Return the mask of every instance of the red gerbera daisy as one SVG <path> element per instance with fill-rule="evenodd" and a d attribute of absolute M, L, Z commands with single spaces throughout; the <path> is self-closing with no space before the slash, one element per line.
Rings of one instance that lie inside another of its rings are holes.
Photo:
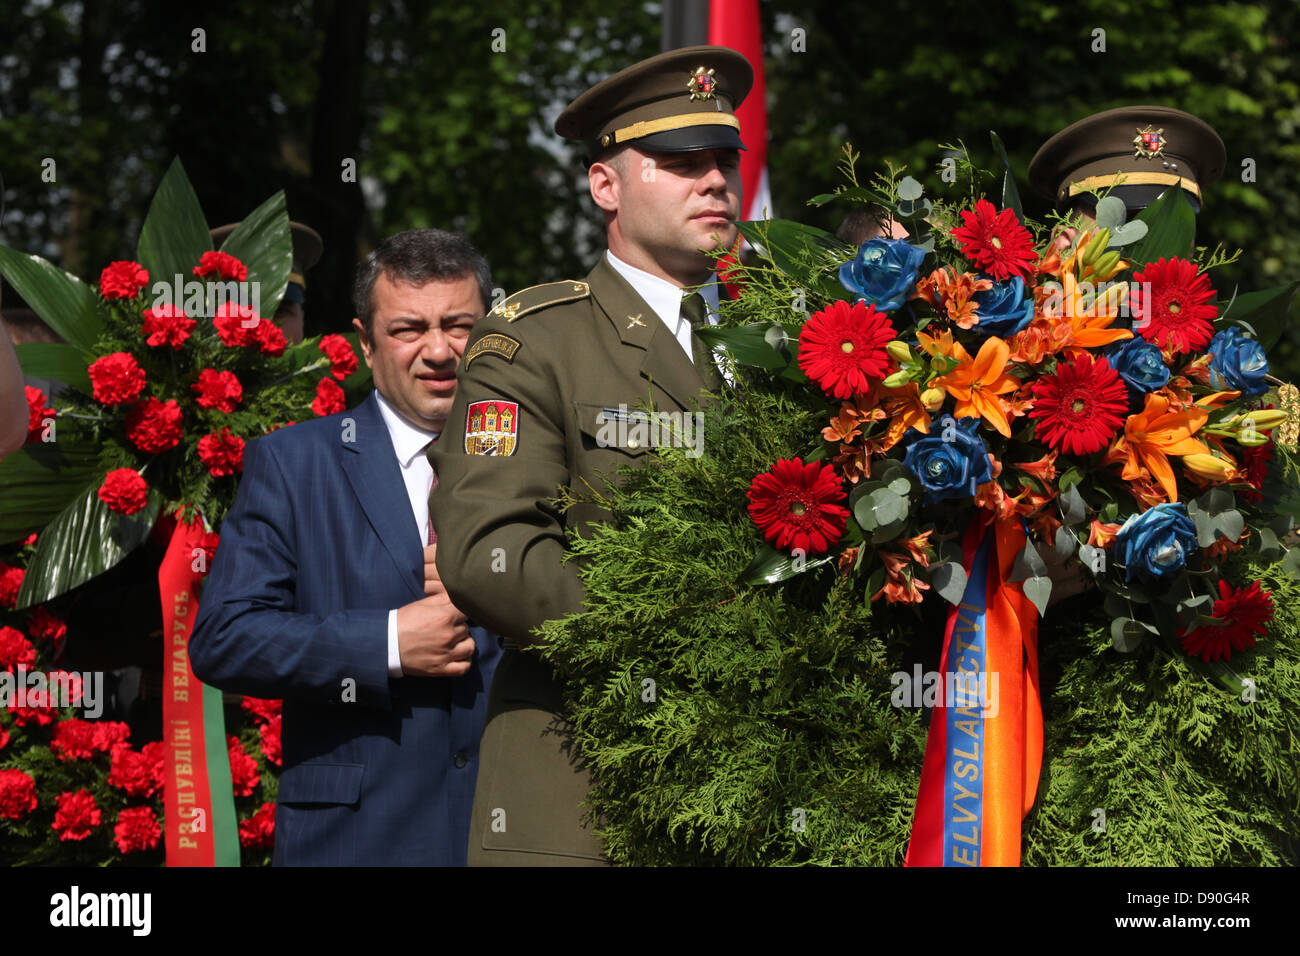
<path fill-rule="evenodd" d="M 847 302 L 837 301 L 827 309 L 813 314 L 805 325 L 799 337 L 798 365 L 824 391 L 835 398 L 846 399 L 869 390 L 872 379 L 883 380 L 890 367 L 885 345 L 895 337 L 895 332 L 886 315 L 861 301 L 850 306 Z"/>
<path fill-rule="evenodd" d="M 1134 318 L 1133 329 L 1147 340 L 1175 353 L 1197 351 L 1208 345 L 1214 332 L 1212 323 L 1219 313 L 1214 303 L 1215 292 L 1206 274 L 1197 275 L 1197 265 L 1193 262 L 1177 258 L 1167 260 L 1163 257 L 1156 262 L 1148 264 L 1143 272 L 1135 273 L 1130 305 Z"/>
<path fill-rule="evenodd" d="M 750 516 L 766 539 L 781 549 L 801 549 L 805 555 L 823 554 L 843 536 L 849 511 L 838 503 L 846 498 L 840 480 L 831 466 L 797 459 L 779 460 L 770 471 L 754 477 L 748 492 Z"/>
<path fill-rule="evenodd" d="M 1019 275 L 1031 284 L 1035 274 L 1037 258 L 1030 233 L 1019 222 L 1013 210 L 1007 209 L 998 212 L 990 201 L 979 199 L 975 206 L 975 211 L 962 211 L 964 226 L 952 230 L 952 236 L 962 244 L 962 251 L 966 258 L 999 281 Z"/>
<path fill-rule="evenodd" d="M 1264 634 L 1266 623 L 1273 617 L 1273 605 L 1270 592 L 1261 590 L 1258 581 L 1253 581 L 1249 587 L 1235 590 L 1222 578 L 1219 582 L 1220 599 L 1214 603 L 1212 616 L 1222 624 L 1197 627 L 1187 631 L 1180 629 L 1178 635 L 1188 656 L 1199 656 L 1203 661 L 1230 660 L 1232 651 L 1240 651 L 1254 646 L 1256 636 Z"/>
<path fill-rule="evenodd" d="M 1038 421 L 1036 436 L 1050 447 L 1067 454 L 1083 455 L 1102 450 L 1123 425 L 1128 409 L 1128 398 L 1125 384 L 1106 359 L 1083 353 L 1074 363 L 1059 362 L 1055 371 L 1033 382 L 1034 406 L 1028 416 Z"/>

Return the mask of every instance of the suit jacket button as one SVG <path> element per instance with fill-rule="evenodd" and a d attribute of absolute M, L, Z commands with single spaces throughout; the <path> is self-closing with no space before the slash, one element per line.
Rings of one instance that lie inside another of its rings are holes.
<path fill-rule="evenodd" d="M 456 768 L 464 768 L 468 762 L 468 755 L 463 751 L 458 751 L 454 756 L 453 761 Z"/>

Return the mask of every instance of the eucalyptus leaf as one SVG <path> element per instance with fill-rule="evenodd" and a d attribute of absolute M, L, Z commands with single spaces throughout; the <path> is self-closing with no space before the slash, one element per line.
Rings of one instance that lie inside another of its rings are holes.
<path fill-rule="evenodd" d="M 905 497 L 911 493 L 912 489 L 912 482 L 907 476 L 901 476 L 892 479 L 888 484 L 888 488 L 896 494 Z"/>
<path fill-rule="evenodd" d="M 1216 539 L 1216 527 L 1215 518 L 1203 511 L 1191 516 L 1196 529 L 1198 547 L 1206 548 L 1213 544 Z"/>
<path fill-rule="evenodd" d="M 1108 195 L 1097 202 L 1095 209 L 1094 218 L 1098 229 L 1104 228 L 1113 231 L 1125 223 L 1126 217 L 1126 207 L 1122 199 L 1112 195 Z"/>
<path fill-rule="evenodd" d="M 1079 560 L 1094 576 L 1099 576 L 1105 573 L 1106 568 L 1105 549 L 1081 543 L 1078 550 Z"/>
<path fill-rule="evenodd" d="M 1078 539 L 1063 525 L 1057 529 L 1055 537 L 1055 550 L 1060 559 L 1065 560 L 1073 556 L 1079 545 Z"/>
<path fill-rule="evenodd" d="M 909 510 L 907 498 L 888 488 L 882 488 L 873 492 L 869 497 L 875 522 L 878 527 L 884 527 L 905 520 Z"/>
<path fill-rule="evenodd" d="M 0 246 L 0 273 L 27 304 L 47 325 L 70 345 L 89 353 L 102 330 L 102 322 L 98 309 L 98 296 L 95 289 L 40 257 Z"/>
<path fill-rule="evenodd" d="M 931 588 L 950 604 L 955 606 L 961 603 L 968 581 L 968 576 L 964 567 L 959 562 L 949 561 L 938 565 L 932 568 L 930 578 Z"/>
<path fill-rule="evenodd" d="M 1027 540 L 1025 545 L 1020 551 L 1015 560 L 1009 580 L 1013 582 L 1024 580 L 1029 578 L 1047 575 L 1047 566 L 1032 540 Z"/>
<path fill-rule="evenodd" d="M 1035 576 L 1025 580 L 1022 586 L 1026 597 L 1032 602 L 1039 612 L 1040 617 L 1045 616 L 1052 589 L 1052 582 L 1048 576 Z"/>
<path fill-rule="evenodd" d="M 1241 535 L 1245 527 L 1245 521 L 1240 511 L 1230 509 L 1219 514 L 1214 517 L 1215 530 L 1229 541 L 1235 543 Z"/>
<path fill-rule="evenodd" d="M 1063 516 L 1062 521 L 1067 527 L 1082 523 L 1087 517 L 1087 508 L 1085 502 L 1078 490 L 1077 485 L 1072 485 L 1060 495 Z"/>
<path fill-rule="evenodd" d="M 917 180 L 910 176 L 906 176 L 898 183 L 898 195 L 900 200 L 909 201 L 919 200 L 923 195 L 923 187 Z"/>
<path fill-rule="evenodd" d="M 1158 633 L 1156 629 L 1144 623 L 1131 618 L 1123 617 L 1112 621 L 1111 630 L 1112 644 L 1119 653 L 1131 653 L 1137 650 L 1142 644 L 1148 633 Z"/>
<path fill-rule="evenodd" d="M 1141 221 L 1134 221 L 1117 227 L 1112 230 L 1110 241 L 1107 248 L 1114 249 L 1133 244 L 1144 238 L 1148 232 L 1148 227 L 1146 223 Z"/>
<path fill-rule="evenodd" d="M 1277 535 L 1270 527 L 1257 528 L 1256 543 L 1261 556 L 1268 560 L 1275 560 L 1280 554 L 1280 543 Z"/>
<path fill-rule="evenodd" d="M 134 515 L 126 516 L 110 510 L 98 496 L 99 482 L 94 480 L 39 534 L 35 553 L 28 565 L 16 606 L 21 608 L 44 602 L 69 591 L 113 567 L 147 539 L 163 503 L 162 495 L 154 488 L 149 489 L 146 507 Z"/>
<path fill-rule="evenodd" d="M 1197 504 L 1210 515 L 1216 515 L 1226 510 L 1233 508 L 1235 504 L 1235 497 L 1233 493 L 1224 487 L 1217 485 L 1211 488 L 1197 499 Z"/>
<path fill-rule="evenodd" d="M 801 559 L 777 550 L 765 542 L 758 550 L 748 565 L 741 574 L 740 583 L 750 585 L 778 583 L 830 561 L 835 557 L 832 553 L 815 557 L 805 557 Z"/>

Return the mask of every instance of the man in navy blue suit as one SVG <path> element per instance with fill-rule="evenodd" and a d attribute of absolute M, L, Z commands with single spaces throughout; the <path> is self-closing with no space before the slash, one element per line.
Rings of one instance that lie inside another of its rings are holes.
<path fill-rule="evenodd" d="M 425 451 L 441 432 L 456 389 L 456 369 L 471 329 L 491 302 L 488 263 L 462 236 L 424 228 L 401 233 L 384 241 L 359 267 L 354 290 L 357 329 L 376 389 L 355 409 L 275 431 L 248 444 L 237 498 L 221 529 L 221 543 L 204 587 L 189 652 L 197 677 L 221 689 L 262 698 L 283 698 L 283 772 L 279 782 L 274 859 L 277 865 L 464 865 L 488 686 L 500 652 L 498 637 L 470 624 L 449 598 L 435 568 L 436 536 L 426 505 L 435 477 Z"/>

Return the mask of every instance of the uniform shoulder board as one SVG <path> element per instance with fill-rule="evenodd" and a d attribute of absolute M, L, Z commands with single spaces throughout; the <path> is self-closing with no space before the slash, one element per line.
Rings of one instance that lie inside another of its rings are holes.
<path fill-rule="evenodd" d="M 580 300 L 589 296 L 589 287 L 585 281 L 565 280 L 528 287 L 505 298 L 487 314 L 504 317 L 508 322 L 513 322 L 525 315 L 553 305 L 568 303 Z"/>

